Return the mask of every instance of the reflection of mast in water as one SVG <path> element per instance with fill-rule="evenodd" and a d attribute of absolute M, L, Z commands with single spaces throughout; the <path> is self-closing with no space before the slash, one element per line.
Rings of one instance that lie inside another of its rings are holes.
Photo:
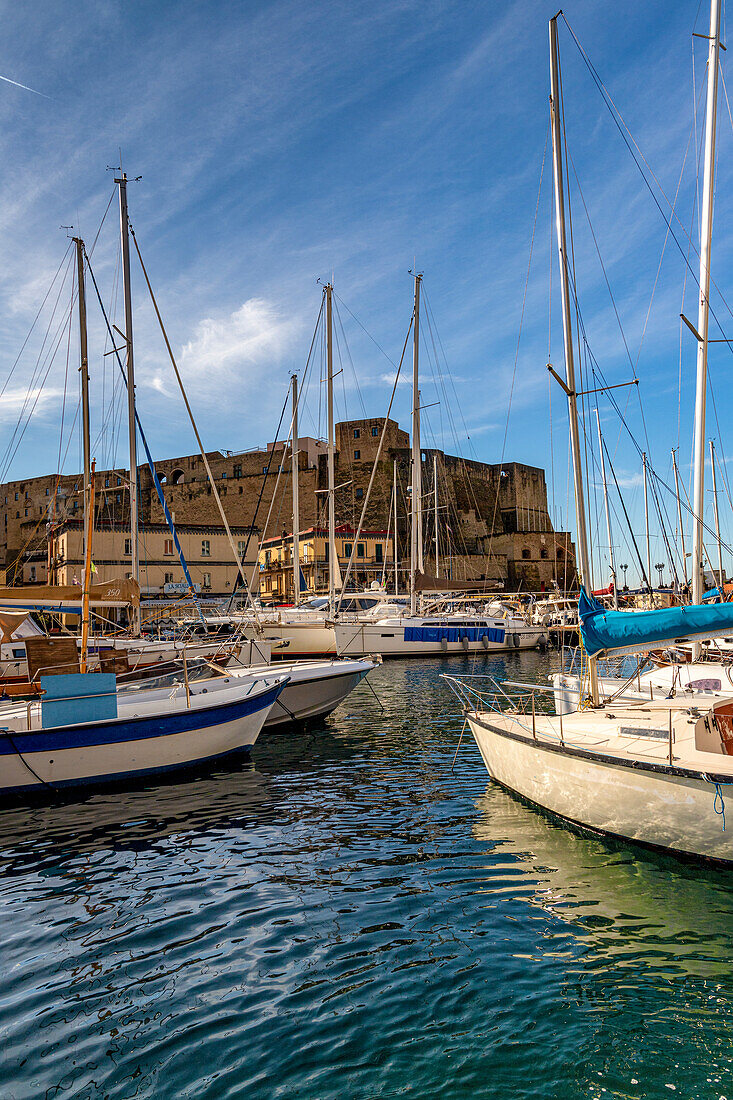
<path fill-rule="evenodd" d="M 506 891 L 507 861 L 499 856 L 511 857 L 511 893 L 568 926 L 574 939 L 595 956 L 618 967 L 642 968 L 645 978 L 661 974 L 672 979 L 681 975 L 707 977 L 729 974 L 733 935 L 733 877 L 656 853 L 574 831 L 491 783 L 476 804 L 479 815 L 472 829 L 475 839 L 491 844 L 491 861 L 487 866 L 487 891 L 491 893 L 493 876 L 503 876 L 497 888 Z"/>

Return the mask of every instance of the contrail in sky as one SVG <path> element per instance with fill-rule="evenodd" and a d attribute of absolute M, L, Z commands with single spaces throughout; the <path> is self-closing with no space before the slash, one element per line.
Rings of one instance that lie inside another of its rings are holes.
<path fill-rule="evenodd" d="M 0 74 L 0 80 L 4 81 L 20 88 L 27 90 L 44 98 L 50 99 L 50 97 L 40 92 L 25 85 Z"/>

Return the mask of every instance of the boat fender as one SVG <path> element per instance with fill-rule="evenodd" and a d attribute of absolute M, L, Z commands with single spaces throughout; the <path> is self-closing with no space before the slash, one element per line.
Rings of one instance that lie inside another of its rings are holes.
<path fill-rule="evenodd" d="M 481 639 L 484 650 L 488 650 L 489 646 L 489 640 L 487 634 L 483 634 Z"/>
<path fill-rule="evenodd" d="M 469 641 L 468 637 L 464 635 L 462 639 L 462 644 L 464 651 L 468 652 L 469 646 Z"/>
<path fill-rule="evenodd" d="M 448 642 L 446 637 L 441 638 L 441 648 L 443 652 L 447 652 L 448 646 Z"/>
<path fill-rule="evenodd" d="M 520 641 L 521 641 L 519 633 L 515 633 L 511 636 L 512 638 L 512 644 L 515 649 L 518 649 L 520 646 Z"/>
<path fill-rule="evenodd" d="M 545 652 L 548 647 L 548 643 L 546 635 L 542 634 L 539 639 L 538 644 L 538 648 L 540 652 Z"/>

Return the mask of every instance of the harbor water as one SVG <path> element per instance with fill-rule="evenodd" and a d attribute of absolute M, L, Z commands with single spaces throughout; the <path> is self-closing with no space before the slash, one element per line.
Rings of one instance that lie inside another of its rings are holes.
<path fill-rule="evenodd" d="M 485 672 L 542 682 L 558 656 L 524 652 L 503 657 L 386 663 L 360 686 L 331 718 L 306 731 L 262 735 L 251 759 L 182 780 L 0 812 L 2 967 L 0 1030 L 3 1100 L 47 1097 L 262 1098 L 483 1097 L 498 1098 L 733 1098 L 733 876 L 571 831 L 491 784 L 468 732 L 458 748 L 463 720 L 439 673 Z"/>

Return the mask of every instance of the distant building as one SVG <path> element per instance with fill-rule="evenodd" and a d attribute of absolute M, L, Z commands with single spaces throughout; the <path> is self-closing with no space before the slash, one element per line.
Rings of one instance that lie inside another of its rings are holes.
<path fill-rule="evenodd" d="M 539 591 L 557 585 L 565 591 L 575 583 L 575 548 L 568 532 L 554 531 L 549 514 L 544 470 L 520 463 L 486 464 L 424 447 L 422 459 L 425 571 L 434 572 L 433 458 L 438 474 L 438 574 L 449 579 L 489 579 L 510 590 Z M 406 582 L 409 559 L 409 493 L 411 458 L 409 435 L 393 420 L 369 418 L 336 424 L 336 523 L 346 531 L 358 529 L 383 429 L 384 440 L 363 525 L 372 533 L 390 532 L 395 543 L 402 587 Z M 48 475 L 0 485 L 0 567 L 6 570 L 7 583 L 41 583 L 60 578 L 67 561 L 56 560 L 64 531 L 80 530 L 83 511 L 82 476 Z M 290 448 L 277 441 L 263 449 L 206 453 L 228 522 L 240 530 L 255 529 L 257 538 L 279 539 L 293 528 Z M 201 456 L 191 454 L 158 461 L 154 465 L 183 544 L 190 534 L 191 566 L 201 584 L 204 572 L 210 574 L 212 595 L 226 595 L 236 579 L 236 567 L 226 540 L 219 510 Z M 150 471 L 145 464 L 138 469 L 142 588 L 153 590 L 183 581 L 182 569 L 175 556 L 167 568 L 162 546 L 169 535 Z M 101 557 L 122 572 L 129 572 L 129 558 L 123 552 L 130 521 L 128 471 L 117 469 L 96 472 L 95 529 L 117 534 Z M 326 528 L 327 453 L 324 441 L 301 436 L 299 448 L 300 529 L 304 532 Z M 197 553 L 197 543 L 206 538 L 203 528 L 217 541 L 216 565 L 207 570 Z M 395 464 L 398 484 L 397 521 L 390 517 Z M 323 589 L 323 576 L 313 567 L 307 583 Z M 360 569 L 363 576 L 380 573 L 376 560 Z M 247 554 L 256 562 L 255 534 Z"/>
<path fill-rule="evenodd" d="M 393 541 L 386 530 L 379 531 L 363 530 L 355 543 L 356 530 L 346 526 L 336 527 L 335 542 L 341 575 L 344 579 L 353 548 L 354 562 L 350 579 L 350 587 L 367 588 L 374 581 L 381 583 L 394 575 Z M 260 594 L 263 600 L 292 600 L 294 596 L 293 553 L 293 535 L 284 533 L 280 537 L 263 540 L 258 559 Z M 327 591 L 329 582 L 328 531 L 324 528 L 311 528 L 299 533 L 299 551 L 301 590 L 308 594 Z"/>

